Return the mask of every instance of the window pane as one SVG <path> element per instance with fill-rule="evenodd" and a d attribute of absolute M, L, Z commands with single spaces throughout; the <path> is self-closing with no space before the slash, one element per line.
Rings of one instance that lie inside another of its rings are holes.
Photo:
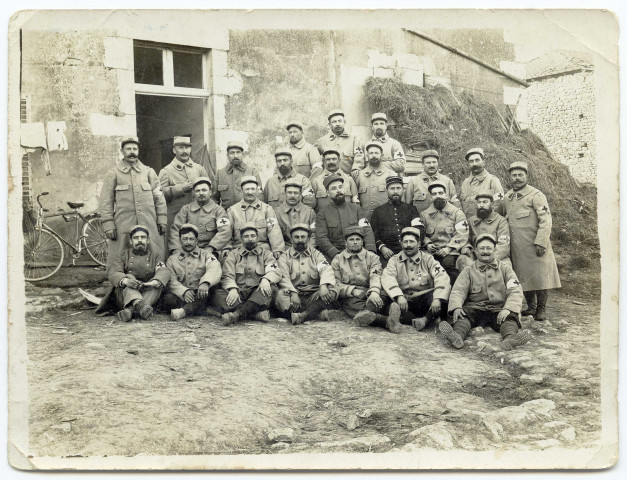
<path fill-rule="evenodd" d="M 135 83 L 149 84 L 154 85 L 163 85 L 163 53 L 161 49 L 150 48 L 138 46 L 134 46 L 134 63 Z"/>
<path fill-rule="evenodd" d="M 194 53 L 173 51 L 174 85 L 178 87 L 198 88 L 202 88 L 202 55 L 199 53 Z"/>

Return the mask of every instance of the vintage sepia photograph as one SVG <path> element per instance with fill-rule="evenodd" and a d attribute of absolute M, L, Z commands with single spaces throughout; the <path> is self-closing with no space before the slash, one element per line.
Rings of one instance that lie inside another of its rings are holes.
<path fill-rule="evenodd" d="M 90 470 L 605 469 L 618 461 L 618 332 L 619 234 L 618 19 L 608 10 L 380 10 L 22 10 L 10 18 L 8 64 L 8 238 L 9 464 L 19 470 Z"/>

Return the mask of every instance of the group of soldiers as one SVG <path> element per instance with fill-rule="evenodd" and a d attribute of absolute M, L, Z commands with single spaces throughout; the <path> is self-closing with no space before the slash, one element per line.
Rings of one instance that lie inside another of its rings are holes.
<path fill-rule="evenodd" d="M 561 286 L 550 242 L 551 216 L 545 195 L 527 183 L 528 167 L 525 162 L 513 162 L 509 168 L 512 189 L 505 194 L 498 178 L 486 171 L 484 150 L 472 147 L 464 157 L 471 172 L 457 190 L 452 180 L 439 172 L 439 153 L 431 149 L 422 154 L 423 172 L 407 181 L 399 175 L 406 167 L 402 145 L 387 134 L 387 117 L 383 112 L 372 115 L 372 137 L 366 145 L 347 131 L 343 111 L 334 109 L 328 116 L 329 133 L 312 145 L 303 138 L 303 126 L 295 121 L 286 126 L 290 144 L 275 151 L 276 170 L 263 187 L 258 170 L 245 162 L 244 144 L 234 140 L 227 144 L 228 163 L 212 182 L 204 168 L 191 159 L 191 143 L 188 137 L 174 137 L 174 159 L 158 174 L 139 160 L 139 140 L 132 136 L 121 141 L 122 160 L 105 176 L 100 199 L 100 214 L 109 243 L 107 274 L 112 285 L 96 312 L 116 311 L 121 321 L 151 317 L 154 308 L 168 312 L 173 320 L 218 311 L 225 326 L 246 319 L 269 320 L 271 308 L 277 316 L 288 317 L 294 325 L 313 319 L 327 320 L 332 310 L 343 310 L 357 325 L 382 327 L 399 334 L 403 323 L 422 331 L 432 321 L 455 348 L 462 348 L 467 335 L 474 326 L 489 326 L 501 333 L 503 348 L 510 349 L 530 340 L 529 332 L 521 329 L 520 314 L 545 320 L 548 290 Z"/>

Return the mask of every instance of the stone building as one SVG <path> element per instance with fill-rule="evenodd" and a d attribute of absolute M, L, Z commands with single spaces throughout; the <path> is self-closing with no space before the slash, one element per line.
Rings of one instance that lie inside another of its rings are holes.
<path fill-rule="evenodd" d="M 584 53 L 564 50 L 556 50 L 527 63 L 527 79 L 529 86 L 524 93 L 526 108 L 526 123 L 540 137 L 555 159 L 568 166 L 573 177 L 578 181 L 596 184 L 596 128 L 594 70 L 590 56 Z"/>

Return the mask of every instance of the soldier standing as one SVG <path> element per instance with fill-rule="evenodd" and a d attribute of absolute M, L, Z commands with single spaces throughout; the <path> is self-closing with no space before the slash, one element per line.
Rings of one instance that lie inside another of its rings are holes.
<path fill-rule="evenodd" d="M 321 211 L 325 207 L 332 203 L 324 183 L 326 178 L 332 175 L 338 175 L 344 179 L 343 188 L 344 197 L 351 203 L 358 203 L 358 194 L 355 181 L 351 176 L 346 174 L 339 168 L 340 162 L 340 152 L 335 150 L 328 150 L 322 155 L 324 170 L 312 180 L 312 189 L 315 196 L 315 204 L 312 208 L 317 212 Z"/>
<path fill-rule="evenodd" d="M 465 159 L 471 170 L 471 175 L 464 179 L 460 187 L 459 198 L 463 212 L 468 219 L 476 214 L 476 206 L 475 195 L 480 192 L 489 191 L 492 193 L 494 200 L 494 209 L 501 212 L 501 202 L 503 198 L 503 190 L 501 183 L 497 177 L 489 173 L 485 169 L 484 151 L 480 148 L 472 148 L 465 154 Z"/>
<path fill-rule="evenodd" d="M 284 187 L 287 182 L 296 182 L 301 185 L 302 197 L 303 203 L 312 208 L 315 204 L 315 197 L 312 189 L 310 180 L 308 178 L 294 170 L 293 165 L 292 153 L 287 148 L 278 148 L 275 154 L 275 158 L 278 171 L 267 181 L 263 191 L 263 201 L 275 209 L 285 201 L 285 189 Z"/>
<path fill-rule="evenodd" d="M 297 172 L 308 178 L 318 174 L 322 169 L 320 153 L 316 147 L 305 140 L 303 134 L 303 127 L 301 123 L 296 122 L 292 122 L 286 126 L 289 138 L 289 150 L 292 156 L 294 162 L 294 166 Z"/>
<path fill-rule="evenodd" d="M 387 202 L 388 198 L 386 188 L 386 178 L 397 175 L 394 172 L 382 164 L 381 159 L 383 148 L 381 144 L 377 142 L 371 142 L 366 145 L 366 151 L 368 158 L 368 164 L 364 169 L 360 171 L 357 181 L 357 185 L 359 202 L 366 214 L 366 218 L 370 220 L 373 209 Z"/>
<path fill-rule="evenodd" d="M 440 173 L 438 169 L 440 156 L 436 150 L 428 150 L 422 153 L 423 172 L 416 176 L 412 177 L 408 184 L 404 194 L 404 201 L 409 204 L 413 204 L 419 212 L 426 210 L 432 203 L 431 197 L 428 191 L 429 184 L 435 182 L 439 182 L 444 184 L 449 195 L 451 203 L 460 209 L 460 204 L 454 183 L 448 176 Z"/>
<path fill-rule="evenodd" d="M 285 202 L 278 206 L 275 211 L 286 247 L 291 246 L 291 227 L 297 224 L 305 224 L 309 226 L 310 233 L 308 242 L 310 246 L 315 247 L 315 237 L 313 233 L 315 229 L 316 214 L 311 208 L 302 203 L 302 184 L 292 181 L 287 181 L 284 186 L 285 194 Z"/>
<path fill-rule="evenodd" d="M 238 141 L 231 141 L 227 143 L 228 165 L 217 172 L 217 188 L 213 193 L 213 200 L 227 210 L 233 205 L 242 200 L 243 196 L 241 186 L 241 179 L 246 176 L 252 176 L 256 178 L 258 186 L 261 186 L 261 179 L 258 171 L 256 167 L 250 166 L 243 161 L 244 151 L 243 143 Z"/>
<path fill-rule="evenodd" d="M 346 174 L 350 174 L 356 180 L 359 170 L 364 168 L 365 162 L 362 142 L 358 137 L 347 132 L 344 111 L 337 109 L 331 111 L 328 116 L 328 120 L 330 129 L 329 133 L 317 140 L 317 147 L 321 155 L 330 150 L 337 151 L 339 158 L 339 168 Z"/>
<path fill-rule="evenodd" d="M 402 173 L 405 169 L 406 161 L 403 148 L 400 142 L 390 137 L 387 132 L 388 119 L 385 113 L 378 112 L 371 116 L 371 123 L 373 135 L 370 142 L 379 142 L 382 146 L 382 152 L 381 161 L 383 166 L 392 170 L 397 173 Z"/>

